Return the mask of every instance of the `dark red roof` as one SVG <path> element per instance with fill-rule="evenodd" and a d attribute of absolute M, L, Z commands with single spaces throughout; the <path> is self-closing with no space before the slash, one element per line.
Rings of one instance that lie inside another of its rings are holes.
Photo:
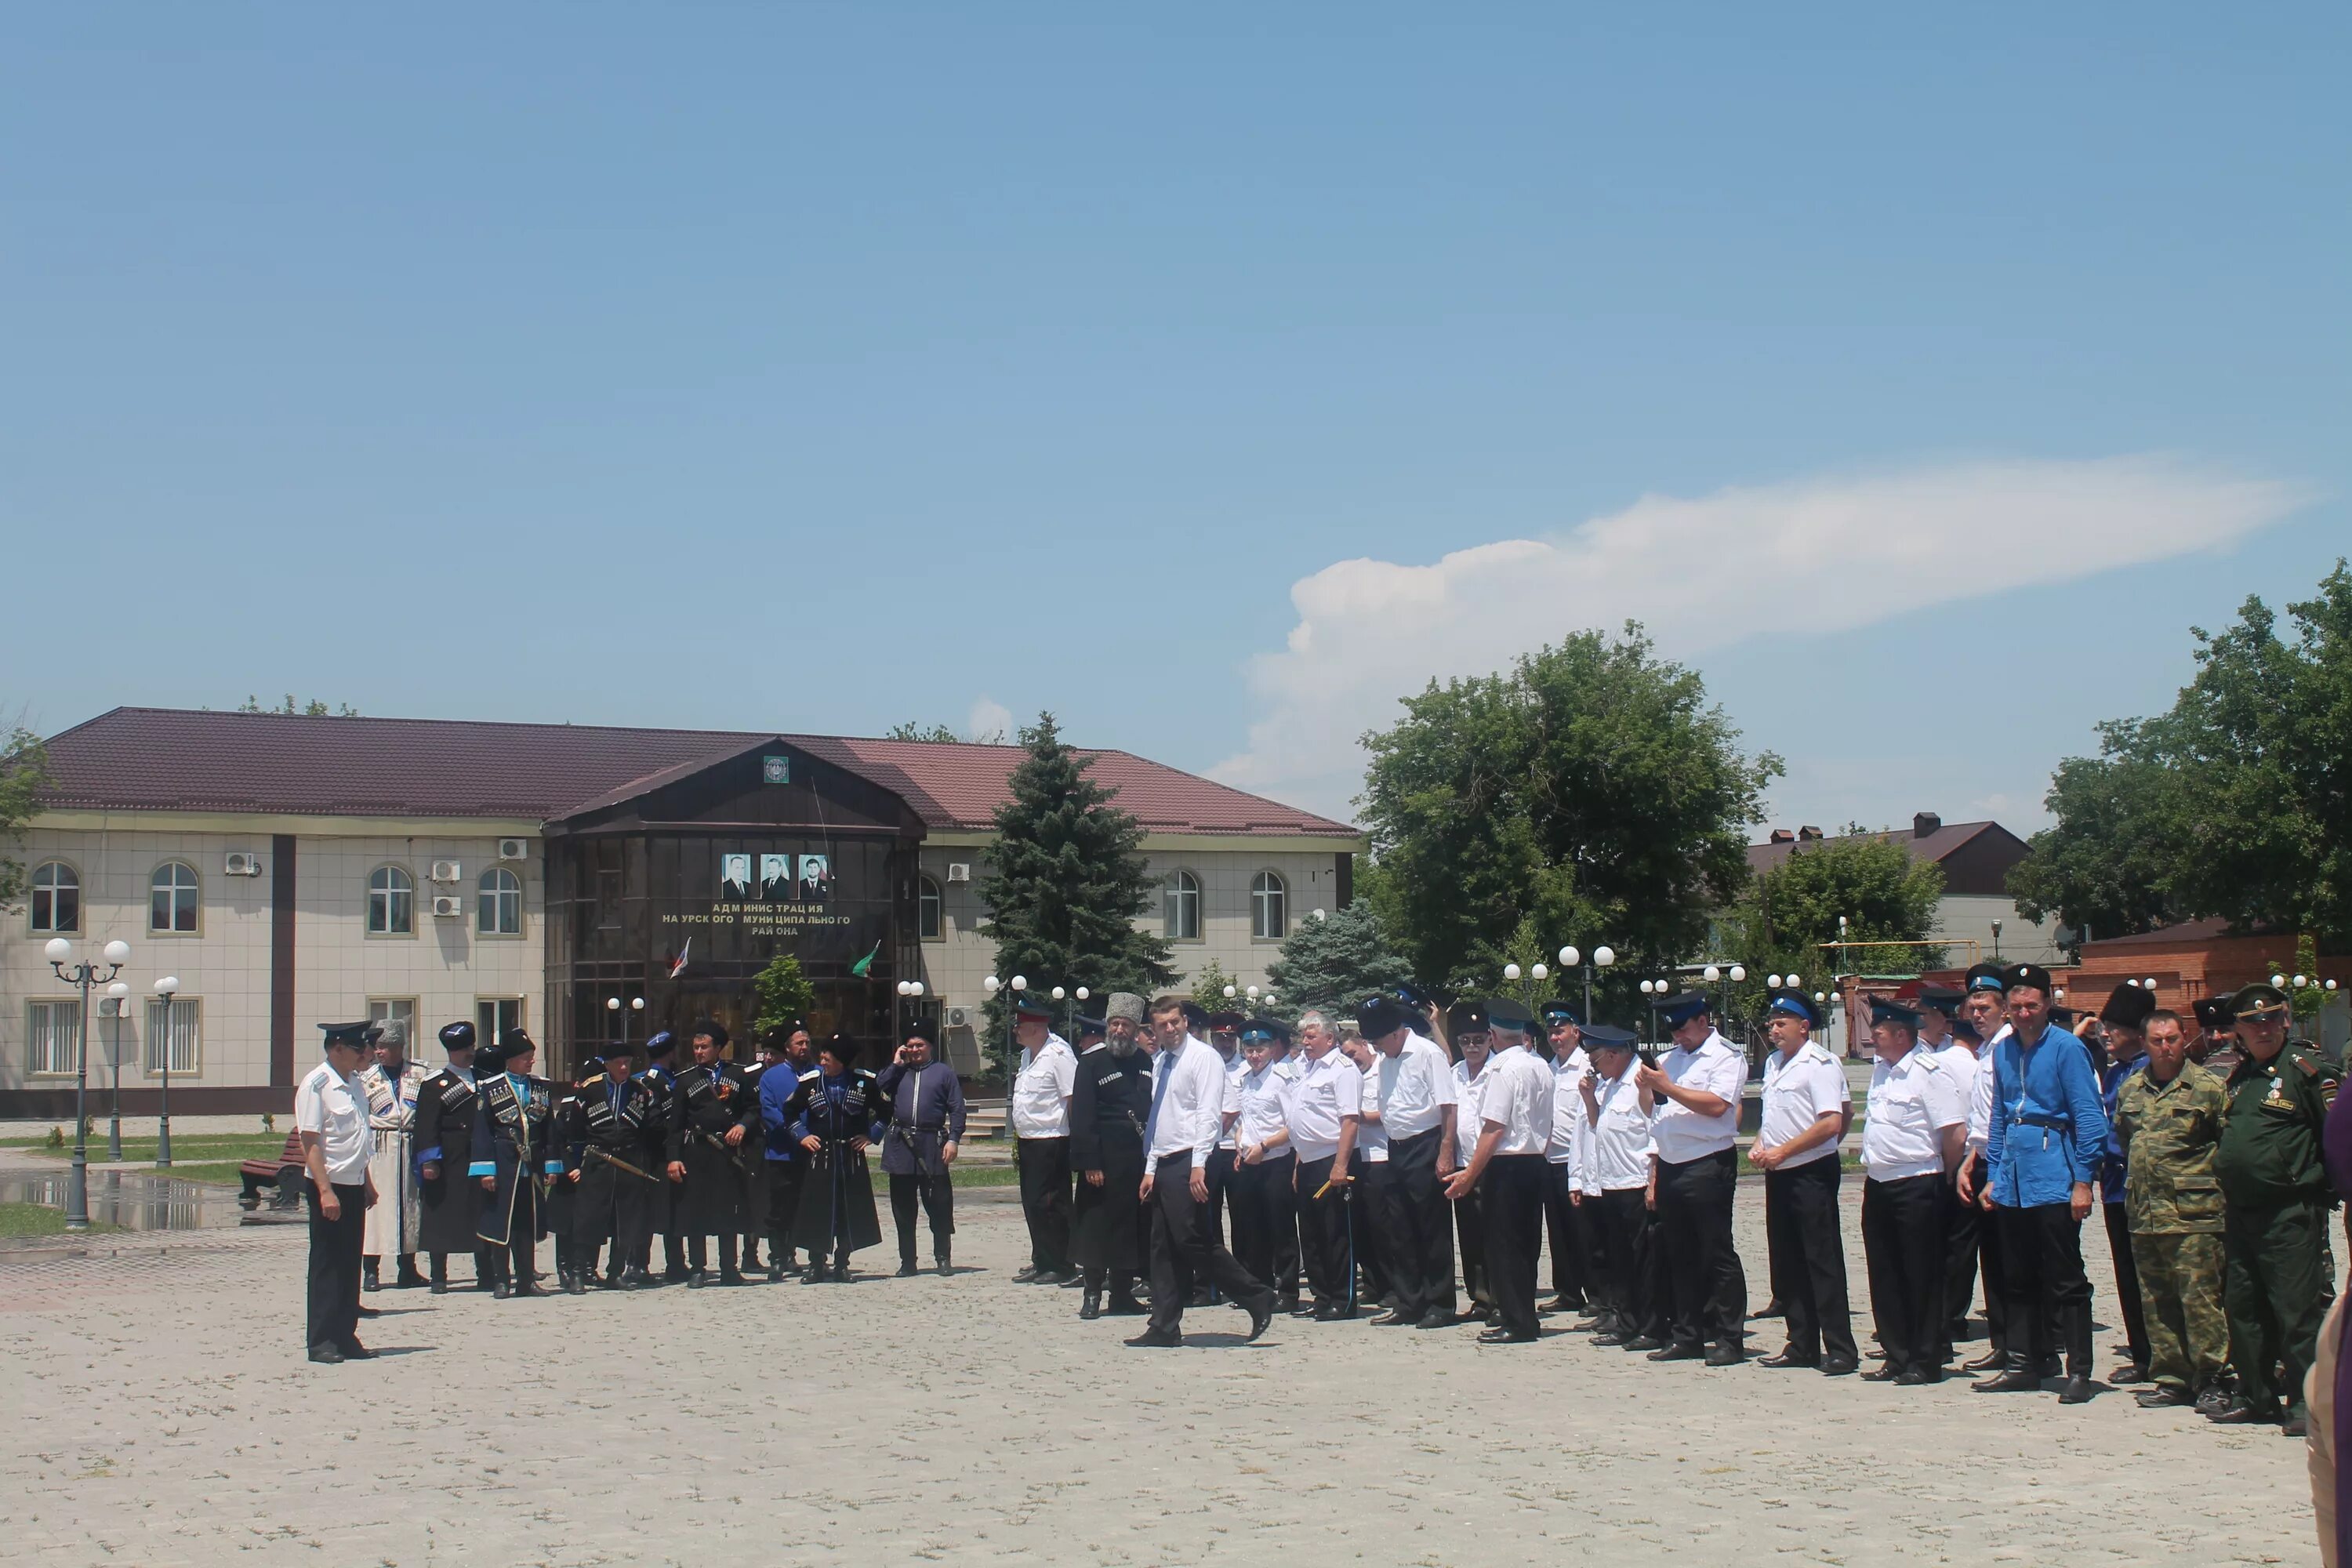
<path fill-rule="evenodd" d="M 53 784 L 43 803 L 57 809 L 202 811 L 293 815 L 553 818 L 772 738 L 770 733 L 116 708 L 47 742 Z M 984 831 L 1024 752 L 1018 747 L 783 734 L 781 739 L 901 795 L 929 827 Z M 1118 751 L 1086 751 L 1093 773 L 1148 830 L 1174 833 L 1354 837 L 1357 829 Z"/>
<path fill-rule="evenodd" d="M 1839 836 L 1820 839 L 1748 845 L 1746 855 L 1751 870 L 1760 876 L 1777 867 L 1809 842 L 1849 842 L 1864 837 L 1903 844 L 1915 860 L 1941 861 L 1989 830 L 2010 836 L 1996 822 L 1985 821 L 1942 825 L 1923 837 L 1901 828 L 1879 833 Z"/>

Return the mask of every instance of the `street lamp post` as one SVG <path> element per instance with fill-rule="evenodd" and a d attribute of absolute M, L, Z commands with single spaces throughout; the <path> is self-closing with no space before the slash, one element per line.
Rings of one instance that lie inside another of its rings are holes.
<path fill-rule="evenodd" d="M 72 963 L 72 943 L 61 936 L 47 942 L 43 952 L 60 982 L 79 989 L 80 998 L 78 1018 L 79 1036 L 77 1051 L 76 1131 L 68 1180 L 66 1226 L 69 1231 L 85 1231 L 89 1226 L 87 1176 L 86 1100 L 89 995 L 93 984 L 111 984 L 131 954 L 129 944 L 119 940 L 108 942 L 101 953 L 110 968 L 101 978 L 89 960 Z"/>
<path fill-rule="evenodd" d="M 2002 931 L 2002 921 L 1997 918 L 1990 921 L 1990 931 L 1993 941 L 1993 961 L 1997 963 L 2000 957 L 2000 938 Z"/>
<path fill-rule="evenodd" d="M 169 1091 L 172 1032 L 173 999 L 180 984 L 176 976 L 165 976 L 155 981 L 153 989 L 161 1000 L 164 1037 L 159 1055 L 160 1068 L 159 1141 L 155 1163 L 159 1169 L 172 1166 L 169 1117 Z"/>
<path fill-rule="evenodd" d="M 120 1163 L 123 1157 L 121 1139 L 120 1058 L 121 1022 L 130 992 L 129 984 L 117 980 L 107 986 L 107 996 L 112 1004 L 113 1027 L 110 1052 L 110 1100 L 109 1157 L 110 1163 Z"/>
<path fill-rule="evenodd" d="M 1611 947 L 1605 944 L 1598 947 L 1587 957 L 1574 945 L 1562 946 L 1557 955 L 1563 968 L 1576 968 L 1581 966 L 1584 1012 L 1583 1023 L 1592 1023 L 1591 996 L 1594 967 L 1607 968 L 1614 963 L 1616 955 Z"/>

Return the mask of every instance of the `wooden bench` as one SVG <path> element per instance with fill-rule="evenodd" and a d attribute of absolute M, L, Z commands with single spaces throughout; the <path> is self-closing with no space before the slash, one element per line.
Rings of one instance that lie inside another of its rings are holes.
<path fill-rule="evenodd" d="M 299 1208 L 306 1173 L 299 1133 L 289 1133 L 278 1159 L 241 1161 L 239 1171 L 242 1187 L 239 1206 L 249 1211 L 259 1208 L 264 1186 L 273 1190 L 271 1208 L 289 1211 Z"/>

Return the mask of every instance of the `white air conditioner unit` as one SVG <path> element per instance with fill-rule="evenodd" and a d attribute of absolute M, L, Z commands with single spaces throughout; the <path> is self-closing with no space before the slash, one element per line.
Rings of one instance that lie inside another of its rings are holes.
<path fill-rule="evenodd" d="M 526 840 L 521 838 L 501 838 L 498 845 L 498 858 L 504 861 L 519 861 L 528 858 L 528 845 Z"/>
<path fill-rule="evenodd" d="M 948 1026 L 959 1028 L 968 1026 L 966 1009 L 960 1007 L 953 1007 L 947 1010 L 946 1019 Z"/>
<path fill-rule="evenodd" d="M 464 914 L 464 901 L 461 897 L 451 895 L 435 895 L 432 900 L 432 914 L 436 918 L 462 918 Z"/>
<path fill-rule="evenodd" d="M 462 879 L 462 867 L 460 862 L 454 860 L 436 860 L 432 863 L 430 870 L 430 880 L 441 883 L 454 883 Z"/>
<path fill-rule="evenodd" d="M 225 871 L 226 875 L 234 877 L 257 877 L 261 874 L 262 868 L 260 858 L 257 855 L 250 852 L 229 852 L 226 857 Z"/>
<path fill-rule="evenodd" d="M 963 883 L 971 881 L 971 867 L 969 863 L 955 862 L 948 864 L 946 880 L 950 883 Z"/>

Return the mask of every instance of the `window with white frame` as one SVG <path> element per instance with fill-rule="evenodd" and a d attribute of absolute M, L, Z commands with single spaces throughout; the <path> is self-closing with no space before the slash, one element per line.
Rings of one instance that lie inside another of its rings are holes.
<path fill-rule="evenodd" d="M 37 1075 L 71 1075 L 77 1071 L 80 1025 L 79 1001 L 35 1001 L 28 1005 L 28 1072 Z"/>
<path fill-rule="evenodd" d="M 367 932 L 373 935 L 402 935 L 414 934 L 414 879 L 404 868 L 392 865 L 379 866 L 370 876 L 367 906 Z"/>
<path fill-rule="evenodd" d="M 1258 873 L 1253 881 L 1251 892 L 1254 938 L 1261 940 L 1280 940 L 1286 934 L 1286 884 L 1277 873 L 1268 870 Z"/>
<path fill-rule="evenodd" d="M 520 997 L 509 998 L 478 998 L 477 1035 L 479 1044 L 498 1044 L 508 1031 L 524 1028 L 523 1002 Z"/>
<path fill-rule="evenodd" d="M 199 1071 L 199 1000 L 178 996 L 150 1000 L 147 1009 L 143 1068 L 151 1075 L 164 1072 L 167 1051 L 169 1072 L 177 1075 L 192 1075 Z"/>
<path fill-rule="evenodd" d="M 157 867 L 151 879 L 150 932 L 154 933 L 193 933 L 198 931 L 198 904 L 199 884 L 196 869 L 183 861 L 173 860 Z"/>
<path fill-rule="evenodd" d="M 1169 940 L 1193 941 L 1201 938 L 1201 886 L 1198 878 L 1187 870 L 1179 869 L 1171 873 L 1165 882 L 1163 891 L 1163 933 Z"/>
<path fill-rule="evenodd" d="M 477 933 L 486 935 L 520 935 L 522 889 L 519 877 L 509 868 L 494 867 L 482 873 L 478 884 Z"/>
<path fill-rule="evenodd" d="M 34 869 L 30 885 L 31 930 L 36 932 L 68 933 L 79 931 L 80 888 L 78 874 L 73 868 L 61 861 L 46 861 Z"/>
<path fill-rule="evenodd" d="M 937 941 L 943 939 L 943 896 L 940 885 L 926 874 L 919 878 L 919 936 L 921 941 Z"/>

